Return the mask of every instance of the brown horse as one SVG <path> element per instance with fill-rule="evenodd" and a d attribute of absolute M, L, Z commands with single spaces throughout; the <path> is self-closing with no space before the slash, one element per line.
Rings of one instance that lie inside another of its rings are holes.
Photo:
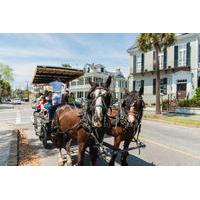
<path fill-rule="evenodd" d="M 77 165 L 84 165 L 84 156 L 85 150 L 88 146 L 89 148 L 92 165 L 95 165 L 98 154 L 98 144 L 96 143 L 101 143 L 103 139 L 104 134 L 108 128 L 107 124 L 108 120 L 107 113 L 110 106 L 111 100 L 111 95 L 109 91 L 109 87 L 111 83 L 111 77 L 109 77 L 105 83 L 98 84 L 90 81 L 91 89 L 89 93 L 88 98 L 87 106 L 85 110 L 77 109 L 68 105 L 60 108 L 56 111 L 54 119 L 53 124 L 54 129 L 59 129 L 59 133 L 57 137 L 57 145 L 59 148 L 59 164 L 63 164 L 63 158 L 61 150 L 63 146 L 63 135 L 65 134 L 67 137 L 66 149 L 67 153 L 67 166 L 72 164 L 70 148 L 72 139 L 76 139 L 78 146 L 78 160 Z"/>
<path fill-rule="evenodd" d="M 113 124 L 113 118 L 116 118 L 117 122 L 115 120 L 114 123 L 116 124 L 113 128 L 112 132 L 114 136 L 114 148 L 118 149 L 122 141 L 124 141 L 123 148 L 124 152 L 121 153 L 121 165 L 125 166 L 128 165 L 127 160 L 128 153 L 126 150 L 128 149 L 131 142 L 136 134 L 138 130 L 140 125 L 143 114 L 144 103 L 142 97 L 143 92 L 143 88 L 141 88 L 140 91 L 127 92 L 123 100 L 121 107 L 121 109 L 113 109 L 111 113 L 109 113 L 111 117 L 110 118 Z M 117 154 L 117 149 L 116 151 L 114 150 L 112 154 L 111 161 L 110 159 L 109 165 L 112 166 L 114 165 Z"/>

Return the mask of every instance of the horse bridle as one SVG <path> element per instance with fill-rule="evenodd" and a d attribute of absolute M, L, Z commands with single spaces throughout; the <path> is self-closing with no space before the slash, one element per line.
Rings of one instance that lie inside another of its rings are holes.
<path fill-rule="evenodd" d="M 92 104 L 94 109 L 98 107 L 101 107 L 103 109 L 108 110 L 108 107 L 105 102 L 104 98 L 102 98 L 102 101 L 103 105 L 93 105 L 93 102 L 97 100 L 99 97 L 103 97 L 105 94 L 100 93 L 99 95 L 92 100 Z M 102 89 L 106 90 L 107 93 L 109 93 L 108 89 L 101 87 L 96 87 L 95 90 L 98 89 Z M 91 95 L 91 94 L 95 91 L 91 92 L 90 97 Z"/>

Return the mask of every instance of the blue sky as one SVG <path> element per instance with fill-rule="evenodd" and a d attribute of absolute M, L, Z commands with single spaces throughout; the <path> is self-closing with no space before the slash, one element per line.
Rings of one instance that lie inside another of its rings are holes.
<path fill-rule="evenodd" d="M 109 34 L 107 33 L 89 34 L 83 33 L 85 34 L 78 33 L 70 34 L 66 33 L 60 34 L 62 33 L 42 34 L 37 33 L 31 34 L 15 34 L 0 34 L 0 62 L 11 66 L 14 70 L 15 79 L 14 84 L 15 87 L 24 87 L 26 80 L 31 82 L 33 73 L 36 65 L 54 65 L 59 66 L 65 62 L 83 69 L 84 63 L 93 63 L 98 64 L 100 63 L 106 66 L 108 70 L 114 71 L 119 66 L 126 76 L 129 74 L 128 61 L 128 55 L 126 51 L 134 42 L 136 34 L 124 33 Z"/>

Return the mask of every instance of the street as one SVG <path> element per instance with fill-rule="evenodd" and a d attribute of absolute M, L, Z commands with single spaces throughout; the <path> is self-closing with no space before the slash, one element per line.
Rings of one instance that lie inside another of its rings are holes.
<path fill-rule="evenodd" d="M 133 150 L 129 152 L 128 163 L 132 166 L 136 165 L 143 166 L 151 166 L 155 165 L 164 166 L 181 166 L 186 165 L 193 166 L 200 165 L 200 129 L 198 128 L 185 127 L 166 123 L 153 121 L 143 120 L 142 125 L 142 131 L 140 135 L 141 141 L 146 144 L 146 148 L 142 149 L 139 156 L 138 150 Z M 29 142 L 34 149 L 40 157 L 40 165 L 45 166 L 57 166 L 58 152 L 51 144 L 49 149 L 44 149 L 41 142 L 35 134 L 33 128 L 31 119 L 32 115 L 32 110 L 29 104 L 23 104 L 21 105 L 0 107 L 0 123 L 1 127 L 0 134 L 0 140 L 2 141 L 5 136 L 4 132 L 7 127 L 24 128 L 28 136 Z M 97 163 L 97 165 L 107 165 L 108 157 L 106 157 L 106 161 L 104 158 L 100 158 Z M 76 155 L 77 151 L 75 147 L 73 147 L 72 150 L 73 161 L 75 165 L 76 159 Z M 111 145 L 113 142 L 113 137 L 105 137 L 105 141 L 109 142 Z M 3 149 L 0 145 L 0 155 L 4 154 L 5 148 L 5 143 Z M 90 165 L 88 155 L 86 155 L 86 165 Z M 117 160 L 116 165 L 119 165 L 119 155 Z"/>

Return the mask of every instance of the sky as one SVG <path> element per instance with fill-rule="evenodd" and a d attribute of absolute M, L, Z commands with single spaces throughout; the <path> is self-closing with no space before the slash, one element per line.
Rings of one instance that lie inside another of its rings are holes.
<path fill-rule="evenodd" d="M 86 63 L 104 64 L 108 71 L 113 71 L 117 68 L 121 69 L 125 76 L 128 76 L 129 72 L 128 61 L 128 55 L 127 50 L 134 42 L 137 34 L 123 33 L 87 33 L 60 33 L 42 34 L 36 33 L 32 34 L 13 33 L 9 34 L 0 34 L 0 63 L 6 64 L 13 68 L 14 72 L 14 77 L 13 88 L 24 88 L 28 80 L 31 83 L 34 71 L 37 65 L 47 65 L 60 66 L 65 63 L 77 68 L 82 69 Z"/>

